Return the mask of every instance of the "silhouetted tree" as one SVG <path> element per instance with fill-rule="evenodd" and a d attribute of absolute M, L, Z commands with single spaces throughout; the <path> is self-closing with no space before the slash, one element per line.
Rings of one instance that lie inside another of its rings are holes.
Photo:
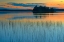
<path fill-rule="evenodd" d="M 53 13 L 54 12 L 54 8 L 50 8 L 50 13 Z"/>
<path fill-rule="evenodd" d="M 36 5 L 33 10 L 34 13 L 37 13 L 38 10 L 37 7 L 38 9 L 37 5 Z"/>
<path fill-rule="evenodd" d="M 49 13 L 54 12 L 54 8 L 50 8 L 45 6 L 38 6 L 40 7 L 35 6 L 33 10 L 33 13 Z"/>

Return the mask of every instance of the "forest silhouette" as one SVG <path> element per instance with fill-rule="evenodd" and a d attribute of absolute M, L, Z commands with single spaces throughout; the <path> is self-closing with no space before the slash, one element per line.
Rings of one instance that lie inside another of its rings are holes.
<path fill-rule="evenodd" d="M 33 13 L 54 13 L 54 11 L 55 13 L 54 8 L 52 8 L 44 6 L 39 6 L 38 8 L 37 4 L 33 9 Z"/>

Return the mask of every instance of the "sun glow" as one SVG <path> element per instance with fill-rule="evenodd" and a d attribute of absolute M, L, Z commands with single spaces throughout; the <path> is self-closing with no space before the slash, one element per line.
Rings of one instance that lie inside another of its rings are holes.
<path fill-rule="evenodd" d="M 57 0 L 52 2 L 48 2 L 47 1 L 46 6 L 53 7 L 64 8 L 64 0 Z"/>

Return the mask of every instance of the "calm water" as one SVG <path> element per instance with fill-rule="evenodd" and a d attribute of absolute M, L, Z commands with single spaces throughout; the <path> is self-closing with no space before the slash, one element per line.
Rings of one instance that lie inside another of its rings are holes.
<path fill-rule="evenodd" d="M 64 13 L 47 13 L 47 15 L 41 15 L 43 14 L 37 15 L 36 15 L 31 12 L 0 12 L 0 42 L 64 42 L 64 21 L 63 23 L 64 19 Z"/>
<path fill-rule="evenodd" d="M 41 13 L 36 14 L 31 12 L 21 12 L 17 11 L 19 12 L 15 11 L 16 12 L 12 11 L 13 12 L 9 11 L 0 11 L 0 19 L 11 19 L 15 20 L 16 19 L 25 19 L 23 18 L 30 19 L 40 19 L 45 18 L 49 16 L 50 16 L 50 14 L 53 16 L 55 15 L 55 17 L 58 13 L 47 13 L 45 14 L 47 15 L 43 15 L 46 13 Z"/>

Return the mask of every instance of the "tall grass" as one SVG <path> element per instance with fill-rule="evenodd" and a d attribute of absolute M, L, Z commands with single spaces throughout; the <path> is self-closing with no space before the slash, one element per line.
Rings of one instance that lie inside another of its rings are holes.
<path fill-rule="evenodd" d="M 33 21 L 28 21 L 30 20 L 24 21 L 13 21 L 9 20 L 7 21 L 0 21 L 0 42 L 64 42 L 64 23 L 59 21 L 58 22 L 46 21 L 35 21 L 37 22 Z"/>

